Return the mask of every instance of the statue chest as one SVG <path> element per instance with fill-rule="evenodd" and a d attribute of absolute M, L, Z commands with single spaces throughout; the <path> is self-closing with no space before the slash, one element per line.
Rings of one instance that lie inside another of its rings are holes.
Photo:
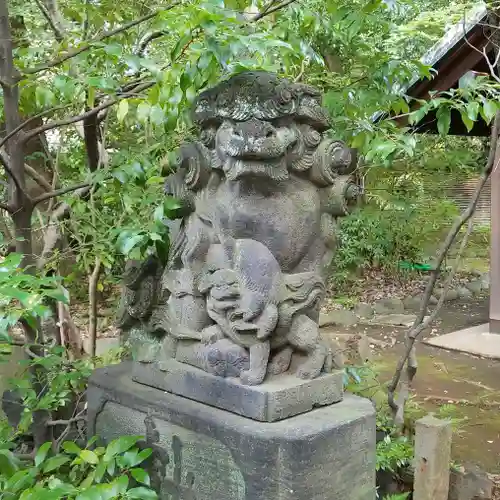
<path fill-rule="evenodd" d="M 217 203 L 217 216 L 223 229 L 234 238 L 250 238 L 261 242 L 269 248 L 280 264 L 283 272 L 292 272 L 302 260 L 307 253 L 311 245 L 315 243 L 320 233 L 320 202 L 317 189 L 308 182 L 296 178 L 292 178 L 282 184 L 279 190 L 267 195 L 236 189 L 232 186 L 224 184 L 220 187 L 216 197 Z"/>

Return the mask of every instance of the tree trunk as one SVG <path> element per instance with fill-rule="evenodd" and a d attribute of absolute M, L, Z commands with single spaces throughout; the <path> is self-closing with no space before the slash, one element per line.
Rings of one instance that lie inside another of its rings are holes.
<path fill-rule="evenodd" d="M 36 269 L 32 246 L 32 229 L 31 222 L 34 206 L 26 190 L 25 158 L 24 147 L 21 136 L 18 132 L 10 138 L 6 145 L 6 149 L 9 155 L 8 164 L 4 166 L 9 177 L 9 207 L 12 212 L 13 230 L 16 241 L 16 251 L 23 255 L 22 266 L 27 273 L 35 273 Z M 0 0 L 0 76 L 4 99 L 5 131 L 7 135 L 13 132 L 20 124 L 19 97 L 19 90 L 16 78 L 17 73 L 13 60 L 13 45 L 9 19 L 7 0 Z M 36 448 L 47 441 L 51 441 L 53 431 L 45 424 L 50 418 L 50 413 L 45 410 L 33 412 L 33 431 Z M 42 331 L 26 321 L 21 321 L 28 341 L 43 344 Z M 33 388 L 40 398 L 45 390 L 41 382 L 43 374 L 39 366 L 32 365 L 31 370 Z M 41 349 L 36 355 L 43 355 Z"/>
<path fill-rule="evenodd" d="M 101 261 L 97 256 L 95 259 L 95 265 L 92 273 L 89 278 L 89 347 L 88 349 L 89 353 L 92 357 L 96 356 L 97 323 L 97 289 L 98 281 L 101 270 Z"/>

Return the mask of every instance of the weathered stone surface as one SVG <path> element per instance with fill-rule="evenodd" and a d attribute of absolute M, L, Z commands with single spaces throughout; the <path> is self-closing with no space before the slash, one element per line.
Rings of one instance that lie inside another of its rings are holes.
<path fill-rule="evenodd" d="M 482 289 L 486 291 L 490 289 L 491 280 L 490 277 L 490 273 L 488 272 L 486 273 L 484 273 L 481 277 L 481 283 Z"/>
<path fill-rule="evenodd" d="M 7 362 L 0 363 L 0 395 L 11 388 L 9 382 L 9 378 L 14 378 L 20 376 L 25 369 L 25 365 L 21 364 L 21 360 L 25 359 L 25 355 L 22 347 L 13 346 L 11 354 L 7 357 Z M 2 411 L 0 408 L 0 417 L 4 416 Z"/>
<path fill-rule="evenodd" d="M 444 301 L 451 301 L 455 300 L 459 298 L 459 294 L 456 290 L 452 289 L 448 289 L 446 292 Z M 438 288 L 434 290 L 435 297 L 436 296 L 439 300 L 444 293 L 444 289 L 440 288 Z"/>
<path fill-rule="evenodd" d="M 354 311 L 357 317 L 364 319 L 370 319 L 374 316 L 374 312 L 373 308 L 370 304 L 364 303 L 359 303 L 355 305 Z"/>
<path fill-rule="evenodd" d="M 123 435 L 146 435 L 145 447 L 152 448 L 158 466 L 150 469 L 152 484 L 162 490 L 163 495 L 192 500 L 324 500 L 328 499 L 349 500 L 375 500 L 375 414 L 373 406 L 368 400 L 348 395 L 342 402 L 273 423 L 259 422 L 133 382 L 128 374 L 130 367 L 125 364 L 97 370 L 91 378 L 88 393 L 89 435 L 98 435 L 107 441 Z"/>
<path fill-rule="evenodd" d="M 275 376 L 267 379 L 265 383 L 255 386 L 242 385 L 238 378 L 226 378 L 218 377 L 174 360 L 167 360 L 160 369 L 147 364 L 139 363 L 134 364 L 133 379 L 140 383 L 194 400 L 256 420 L 272 422 L 310 411 L 315 407 L 324 406 L 339 402 L 343 395 L 343 375 L 341 371 L 324 374 L 312 380 L 303 380 L 291 374 Z"/>
<path fill-rule="evenodd" d="M 452 426 L 450 421 L 440 420 L 430 415 L 416 421 L 415 448 L 415 469 L 414 492 L 413 496 L 414 500 L 448 500 L 450 473 L 449 467 L 451 454 Z"/>
<path fill-rule="evenodd" d="M 403 326 L 408 327 L 412 326 L 416 318 L 416 315 L 408 314 L 388 314 L 390 315 L 376 316 L 372 321 L 373 324 L 383 325 L 390 326 Z"/>
<path fill-rule="evenodd" d="M 438 303 L 438 299 L 433 295 L 432 295 L 429 300 L 429 305 L 437 305 Z"/>
<path fill-rule="evenodd" d="M 467 465 L 459 470 L 452 470 L 450 477 L 450 487 L 448 500 L 489 500 L 493 499 L 494 482 L 488 477 L 486 473 L 477 466 L 473 465 Z"/>
<path fill-rule="evenodd" d="M 423 298 L 423 296 L 421 295 L 417 295 L 409 297 L 408 297 L 403 301 L 405 309 L 406 310 L 418 310 L 421 306 Z"/>
<path fill-rule="evenodd" d="M 100 338 L 96 340 L 96 355 L 101 356 L 112 350 L 116 349 L 120 347 L 120 342 L 119 338 L 113 337 L 109 337 L 107 338 Z M 87 353 L 90 352 L 90 346 L 89 339 L 85 337 L 84 344 L 84 348 Z"/>
<path fill-rule="evenodd" d="M 374 309 L 375 313 L 379 315 L 396 314 L 404 314 L 404 305 L 402 300 L 395 298 L 386 298 L 388 299 L 383 299 L 379 301 L 374 304 Z"/>
<path fill-rule="evenodd" d="M 145 361 L 156 360 L 168 351 L 170 357 L 220 377 L 237 376 L 246 386 L 263 384 L 268 371 L 285 370 L 295 354 L 302 354 L 303 366 L 295 372 L 299 378 L 314 379 L 324 372 L 329 363 L 328 347 L 322 344 L 317 320 L 320 303 L 325 293 L 325 269 L 335 250 L 337 218 L 346 215 L 357 200 L 359 190 L 352 175 L 358 164 L 349 147 L 327 135 L 330 124 L 327 111 L 321 107 L 321 94 L 310 86 L 281 79 L 274 74 L 256 71 L 238 74 L 201 93 L 194 103 L 192 118 L 201 131 L 199 140 L 182 145 L 175 153 L 164 191 L 178 200 L 181 223 L 169 223 L 172 243 L 166 266 L 151 256 L 144 262 L 129 262 L 125 273 L 119 324 L 124 331 L 136 325 L 168 343 L 168 349 L 151 347 L 137 354 Z M 279 350 L 279 364 L 270 357 Z"/>
<path fill-rule="evenodd" d="M 337 325 L 342 326 L 350 326 L 354 325 L 358 323 L 358 319 L 356 315 L 353 311 L 349 310 L 342 309 L 338 309 L 325 313 L 321 314 L 319 322 L 320 327 L 335 326 Z"/>
<path fill-rule="evenodd" d="M 352 364 L 357 365 L 361 365 L 373 360 L 373 354 L 368 337 L 363 334 L 355 334 L 346 339 L 345 344 L 345 356 Z"/>
<path fill-rule="evenodd" d="M 409 297 L 404 300 L 404 305 L 406 310 L 411 311 L 419 311 L 422 305 L 424 297 L 423 293 L 415 296 Z M 438 299 L 432 294 L 428 303 L 429 306 L 435 305 L 438 303 Z"/>
<path fill-rule="evenodd" d="M 460 299 L 462 299 L 467 300 L 472 298 L 473 297 L 473 293 L 466 287 L 464 286 L 462 286 L 457 288 L 457 292 Z"/>
<path fill-rule="evenodd" d="M 466 284 L 466 286 L 472 293 L 476 295 L 482 292 L 483 288 L 481 280 L 474 280 Z"/>

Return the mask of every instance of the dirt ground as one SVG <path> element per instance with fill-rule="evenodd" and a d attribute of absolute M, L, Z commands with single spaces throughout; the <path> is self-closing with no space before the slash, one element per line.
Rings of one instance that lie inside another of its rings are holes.
<path fill-rule="evenodd" d="M 458 420 L 453 441 L 453 459 L 459 463 L 476 463 L 489 472 L 500 473 L 500 361 L 490 360 L 418 344 L 418 358 L 419 366 L 414 385 L 414 398 L 429 412 L 436 411 L 445 404 L 455 405 L 451 412 L 451 417 Z M 371 338 L 385 343 L 385 349 L 375 349 L 374 361 L 382 383 L 388 382 L 393 374 L 397 359 L 403 351 L 405 328 L 365 326 L 359 326 L 344 328 L 329 328 L 329 334 L 363 332 Z M 446 304 L 432 330 L 424 333 L 424 338 L 447 333 L 460 329 L 478 325 L 488 321 L 488 297 L 483 297 L 466 303 L 460 302 L 453 302 Z"/>

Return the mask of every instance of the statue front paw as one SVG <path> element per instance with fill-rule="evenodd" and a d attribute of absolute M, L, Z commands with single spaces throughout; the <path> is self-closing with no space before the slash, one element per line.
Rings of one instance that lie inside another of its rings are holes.
<path fill-rule="evenodd" d="M 212 345 L 209 349 L 206 359 L 207 359 L 207 372 L 219 377 L 225 377 L 226 373 L 226 361 L 224 353 L 215 345 Z"/>
<path fill-rule="evenodd" d="M 250 386 L 258 385 L 262 383 L 265 377 L 265 373 L 263 374 L 250 370 L 243 370 L 240 375 L 240 379 L 242 384 Z"/>
<path fill-rule="evenodd" d="M 325 363 L 326 355 L 317 355 L 313 356 L 299 367 L 296 372 L 297 377 L 308 380 L 316 378 L 319 376 Z"/>
<path fill-rule="evenodd" d="M 293 352 L 291 347 L 286 347 L 276 354 L 274 356 L 268 366 L 267 372 L 271 375 L 278 375 L 284 373 L 289 369 L 292 357 Z"/>
<path fill-rule="evenodd" d="M 201 331 L 201 342 L 206 345 L 209 344 L 213 344 L 219 340 L 223 339 L 224 335 L 222 331 L 218 325 L 212 325 L 205 328 Z"/>
<path fill-rule="evenodd" d="M 311 370 L 305 367 L 300 367 L 297 371 L 296 373 L 297 377 L 302 379 L 309 380 L 315 378 Z"/>

